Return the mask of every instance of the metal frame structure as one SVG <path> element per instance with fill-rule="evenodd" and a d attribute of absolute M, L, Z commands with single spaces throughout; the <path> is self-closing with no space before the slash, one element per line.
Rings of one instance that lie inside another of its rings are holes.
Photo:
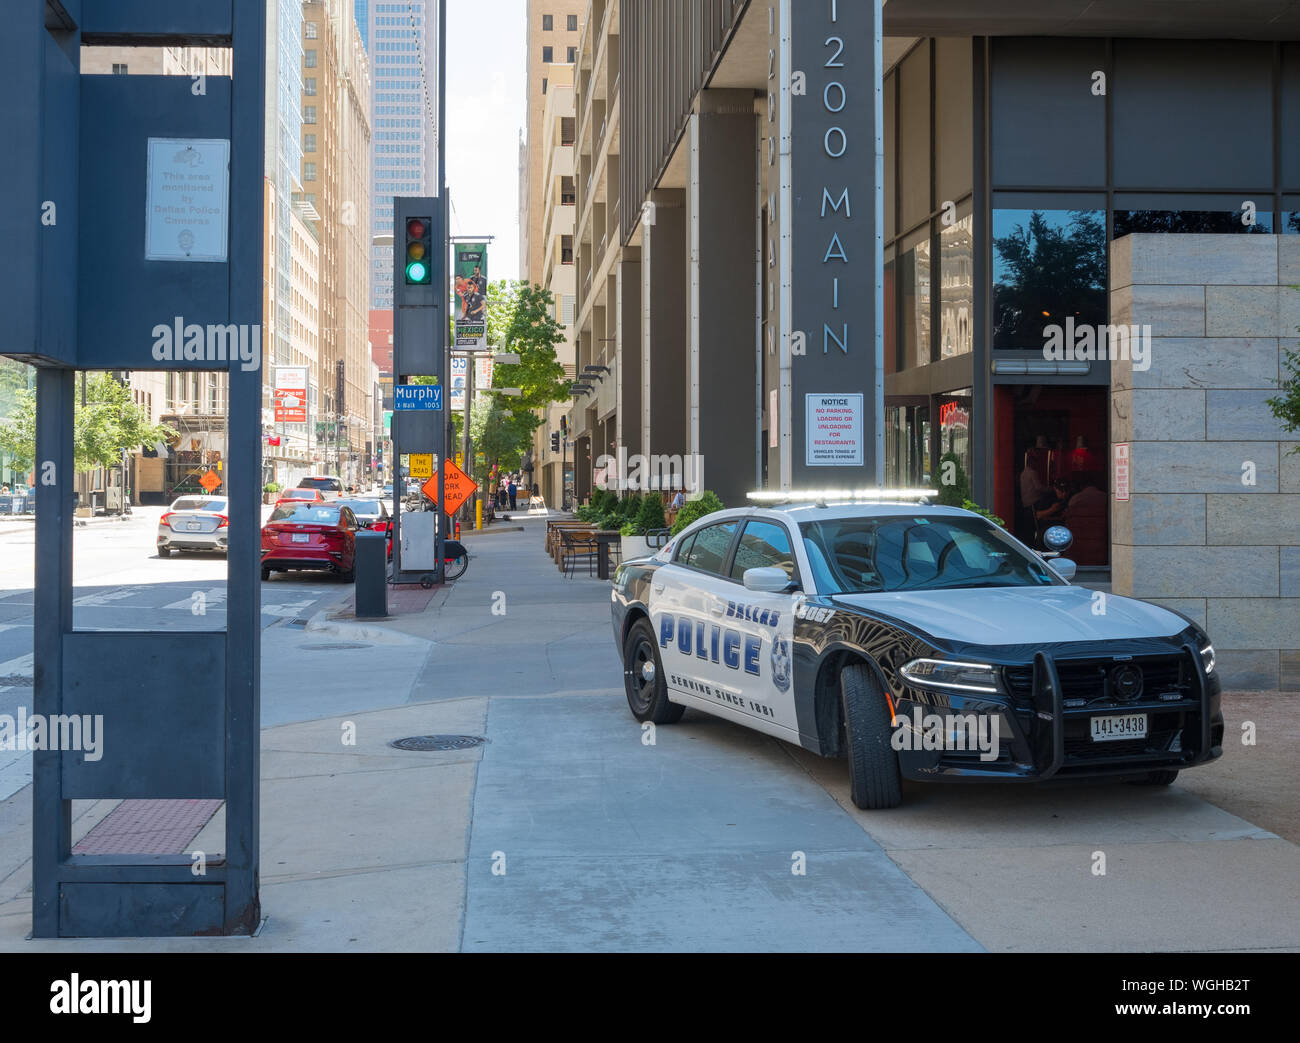
<path fill-rule="evenodd" d="M 0 46 L 0 91 L 30 101 L 0 112 L 0 129 L 22 161 L 0 175 L 0 306 L 10 318 L 0 352 L 38 365 L 36 443 L 38 483 L 35 557 L 34 704 L 37 715 L 103 715 L 102 758 L 92 762 L 79 750 L 33 752 L 33 937 L 251 934 L 259 924 L 260 548 L 263 184 L 266 0 L 131 0 L 50 0 L 11 6 Z M 229 370 L 230 389 L 228 456 L 243 463 L 225 476 L 230 507 L 226 630 L 202 632 L 76 630 L 73 615 L 73 427 L 75 372 L 83 370 Z M 150 138 L 229 141 L 226 260 L 220 261 L 149 260 L 144 242 Z M 227 803 L 223 857 L 72 854 L 72 801 L 103 798 L 222 799 Z M 81 45 L 231 46 L 233 76 L 208 78 L 200 95 L 185 76 L 81 76 Z M 240 328 L 257 346 L 240 360 L 158 358 L 152 330 L 183 315 L 186 323 Z M 58 206 L 58 220 L 43 226 L 33 219 L 47 200 Z M 130 671 L 103 669 L 104 662 L 131 662 Z"/>

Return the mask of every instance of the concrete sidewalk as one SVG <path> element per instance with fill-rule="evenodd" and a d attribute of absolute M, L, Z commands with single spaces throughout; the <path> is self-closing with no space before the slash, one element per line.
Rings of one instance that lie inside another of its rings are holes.
<path fill-rule="evenodd" d="M 306 621 L 285 620 L 265 630 L 263 642 L 262 930 L 255 938 L 30 941 L 30 787 L 0 804 L 0 951 L 946 950 L 1300 948 L 1300 851 L 1293 842 L 1295 798 L 1286 776 L 1296 736 L 1289 708 L 1254 703 L 1232 711 L 1233 728 L 1245 712 L 1260 722 L 1260 746 L 1188 775 L 1169 791 L 1079 784 L 1054 788 L 908 786 L 903 808 L 863 814 L 847 803 L 845 766 L 695 711 L 648 736 L 626 711 L 620 661 L 610 629 L 610 584 L 584 575 L 565 579 L 545 553 L 542 517 L 521 517 L 465 539 L 472 560 L 463 579 L 415 598 L 394 590 L 389 620 L 356 622 L 346 600 Z M 397 738 L 437 734 L 482 737 L 486 744 L 447 752 L 405 752 L 388 745 Z M 115 802 L 77 802 L 74 844 L 107 819 Z M 223 821 L 220 813 L 179 848 L 219 858 Z M 1088 871 L 1097 850 L 1110 852 L 1112 872 L 1100 880 Z M 109 823 L 90 838 L 100 847 L 132 825 Z"/>

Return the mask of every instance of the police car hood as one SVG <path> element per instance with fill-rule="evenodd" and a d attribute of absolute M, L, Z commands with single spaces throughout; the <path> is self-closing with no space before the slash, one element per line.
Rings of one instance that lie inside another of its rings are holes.
<path fill-rule="evenodd" d="M 894 618 L 940 640 L 989 645 L 1115 640 L 1176 635 L 1188 626 L 1183 618 L 1156 605 L 1114 595 L 1095 601 L 1096 592 L 1077 586 L 992 587 L 834 595 L 834 602 Z"/>

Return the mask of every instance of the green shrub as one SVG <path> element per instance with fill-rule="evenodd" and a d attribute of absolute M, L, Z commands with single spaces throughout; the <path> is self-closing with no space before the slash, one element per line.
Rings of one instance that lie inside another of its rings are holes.
<path fill-rule="evenodd" d="M 971 498 L 971 487 L 960 458 L 956 453 L 950 451 L 941 455 L 938 472 L 939 477 L 937 499 L 940 504 L 953 507 L 960 507 Z"/>
<path fill-rule="evenodd" d="M 619 515 L 626 520 L 634 518 L 639 510 L 641 501 L 639 494 L 631 493 L 619 501 L 618 510 Z"/>
<path fill-rule="evenodd" d="M 991 521 L 995 524 L 1005 529 L 1005 523 L 1003 519 L 969 499 L 965 499 L 960 506 L 964 509 L 980 515 Z"/>
<path fill-rule="evenodd" d="M 680 510 L 670 532 L 674 536 L 687 526 L 697 520 L 710 514 L 724 509 L 724 505 L 718 496 L 712 491 L 706 490 L 697 497 L 688 500 Z"/>
<path fill-rule="evenodd" d="M 282 486 L 277 482 L 272 481 L 265 484 L 263 488 L 263 493 L 275 493 L 282 490 Z"/>
<path fill-rule="evenodd" d="M 594 505 L 580 505 L 575 509 L 574 514 L 579 521 L 590 524 L 597 522 L 601 514 Z"/>
<path fill-rule="evenodd" d="M 591 496 L 591 505 L 603 514 L 611 513 L 617 509 L 618 501 L 616 494 L 609 489 L 597 489 Z"/>
<path fill-rule="evenodd" d="M 600 516 L 596 523 L 599 529 L 604 530 L 621 530 L 623 519 L 615 512 L 606 512 Z"/>
<path fill-rule="evenodd" d="M 626 537 L 632 537 L 638 535 L 635 525 L 631 522 L 625 522 L 620 529 L 620 535 Z"/>
<path fill-rule="evenodd" d="M 658 493 L 647 493 L 642 499 L 634 521 L 637 535 L 643 535 L 652 530 L 666 528 L 663 500 Z"/>

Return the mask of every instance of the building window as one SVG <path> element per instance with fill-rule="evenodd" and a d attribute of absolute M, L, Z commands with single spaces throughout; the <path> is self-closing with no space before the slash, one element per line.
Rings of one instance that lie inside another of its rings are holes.
<path fill-rule="evenodd" d="M 315 162 L 306 162 L 303 168 L 303 177 L 305 181 L 313 181 L 317 179 L 316 166 Z"/>
<path fill-rule="evenodd" d="M 570 235 L 565 235 L 561 237 L 561 264 L 572 264 L 574 259 L 573 254 L 573 237 Z"/>
<path fill-rule="evenodd" d="M 304 22 L 304 36 L 308 39 L 318 39 L 318 23 L 311 21 Z"/>
<path fill-rule="evenodd" d="M 548 88 L 548 79 L 544 77 L 542 80 L 542 86 L 541 90 L 542 94 L 546 95 Z"/>
<path fill-rule="evenodd" d="M 1072 317 L 1074 328 L 1105 325 L 1107 313 L 1107 248 L 1104 210 L 995 209 L 993 217 L 993 348 L 1042 350 L 1050 327 L 1062 329 L 1066 319 Z"/>
<path fill-rule="evenodd" d="M 1113 216 L 1113 239 L 1133 233 L 1191 234 L 1271 234 L 1274 229 L 1272 212 L 1266 196 L 1264 203 L 1249 209 L 1242 206 L 1242 197 L 1181 197 L 1174 195 L 1150 197 L 1121 195 L 1116 198 L 1116 209 Z"/>
<path fill-rule="evenodd" d="M 566 61 L 571 64 L 575 62 L 576 58 L 576 47 L 570 45 L 567 49 Z"/>
<path fill-rule="evenodd" d="M 306 49 L 304 52 L 304 66 L 307 68 L 317 68 L 317 49 Z"/>
<path fill-rule="evenodd" d="M 547 14 L 542 15 L 542 31 L 553 31 L 554 23 L 553 15 Z"/>
<path fill-rule="evenodd" d="M 303 148 L 305 152 L 317 152 L 317 135 L 313 133 L 304 134 Z"/>
<path fill-rule="evenodd" d="M 542 49 L 542 59 L 543 63 L 553 63 L 553 46 L 544 46 Z"/>
<path fill-rule="evenodd" d="M 116 75 L 124 75 L 128 74 L 128 65 L 124 63 L 113 63 L 112 68 L 112 73 Z"/>
<path fill-rule="evenodd" d="M 566 29 L 571 32 L 577 31 L 578 27 L 578 16 L 575 14 L 570 14 L 566 16 Z"/>
<path fill-rule="evenodd" d="M 317 93 L 317 79 L 314 77 L 309 77 L 304 79 L 304 94 L 311 96 L 315 96 Z"/>
<path fill-rule="evenodd" d="M 317 122 L 316 115 L 316 105 L 310 105 L 303 108 L 303 122 L 306 124 L 314 124 Z"/>
<path fill-rule="evenodd" d="M 903 347 L 903 369 L 930 364 L 931 359 L 930 315 L 931 289 L 931 241 L 927 230 L 904 239 L 899 253 L 898 274 L 902 298 L 902 310 L 899 323 Z"/>

